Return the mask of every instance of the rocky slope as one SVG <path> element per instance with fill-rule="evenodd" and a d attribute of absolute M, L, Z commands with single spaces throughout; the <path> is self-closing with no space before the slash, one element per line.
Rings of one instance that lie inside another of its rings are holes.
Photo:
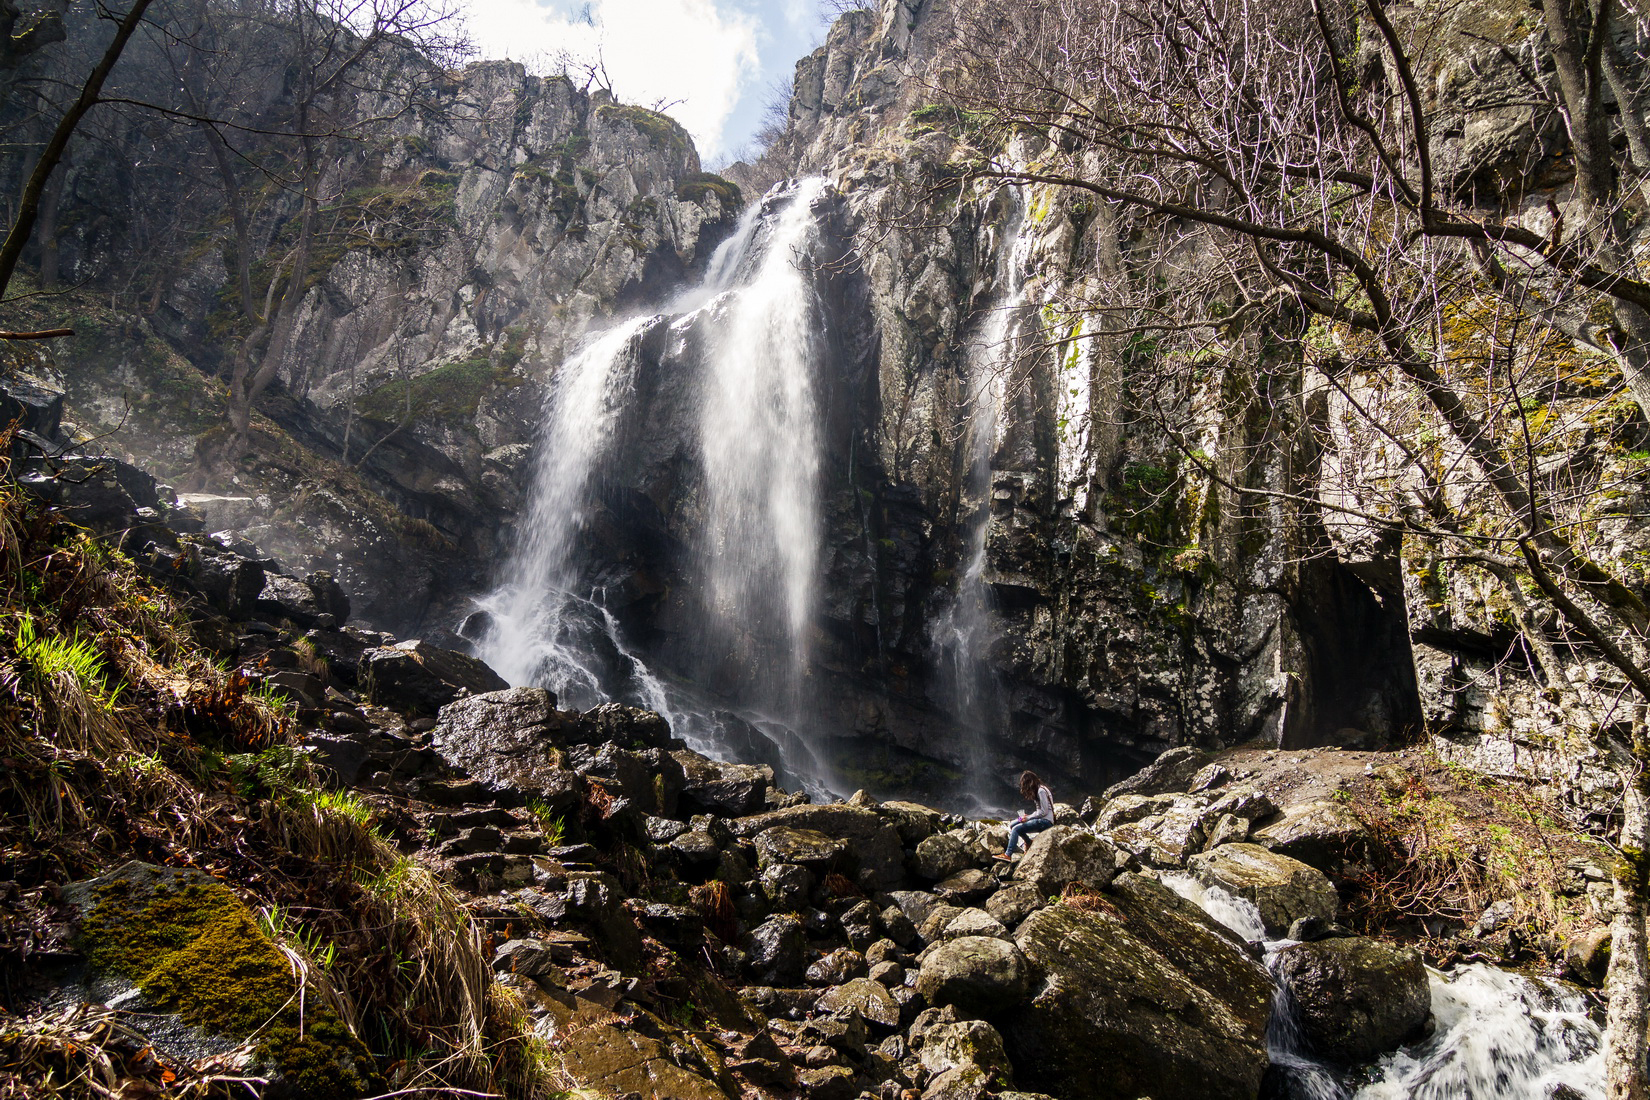
<path fill-rule="evenodd" d="M 0 1081 L 24 1085 L 46 1069 L 166 1098 L 225 1077 L 260 1077 L 266 1095 L 358 1097 L 396 1088 L 459 1086 L 526 1098 L 582 1089 L 593 1095 L 988 1098 L 1257 1097 L 1291 1066 L 1269 1031 L 1281 1003 L 1257 945 L 1186 899 L 1201 892 L 1252 906 L 1255 934 L 1301 941 L 1279 955 L 1327 1074 L 1344 1074 L 1423 1032 L 1430 1002 L 1418 951 L 1356 934 L 1336 918 L 1420 936 L 1430 952 L 1538 956 L 1596 983 L 1595 848 L 1550 828 L 1542 843 L 1576 853 L 1558 914 L 1527 908 L 1537 884 L 1517 880 L 1480 917 L 1464 898 L 1453 917 L 1410 927 L 1366 903 L 1390 837 L 1372 806 L 1420 796 L 1438 841 L 1427 760 L 1370 753 L 1253 751 L 1216 761 L 1184 748 L 1061 816 L 1012 868 L 994 860 L 1007 830 L 904 801 L 813 804 L 775 787 L 770 768 L 716 762 L 688 749 L 655 713 L 611 705 L 570 713 L 542 688 L 509 688 L 464 655 L 350 626 L 348 600 L 328 576 L 290 577 L 219 544 L 157 523 L 153 482 L 128 466 L 88 464 L 73 480 L 23 476 L 24 489 L 53 510 L 8 495 L 6 522 L 31 533 L 24 559 L 59 605 L 8 586 L 7 615 L 47 616 L 101 662 L 55 680 L 37 640 L 0 637 L 13 707 L 3 731 L 10 765 L 0 799 L 9 846 L 0 890 L 6 998 L 0 1018 Z M 99 565 L 67 517 L 120 526 L 123 554 Z M 33 777 L 56 769 L 71 814 L 50 827 Z M 93 743 L 51 731 L 70 698 L 80 698 Z M 184 619 L 224 665 L 202 663 Z M 308 1015 L 283 1015 L 307 988 Z M 1494 816 L 1476 844 L 1514 819 Z M 129 681 L 104 697 L 111 672 Z"/>

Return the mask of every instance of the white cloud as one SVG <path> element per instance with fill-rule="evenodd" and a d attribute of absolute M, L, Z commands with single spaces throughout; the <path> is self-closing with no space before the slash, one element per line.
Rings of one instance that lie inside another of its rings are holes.
<path fill-rule="evenodd" d="M 667 109 L 693 136 L 702 156 L 709 162 L 727 150 L 726 125 L 742 95 L 757 77 L 760 63 L 757 50 L 758 23 L 747 14 L 719 8 L 715 0 L 590 0 L 588 22 L 566 4 L 547 5 L 530 0 L 468 0 L 469 31 L 481 57 L 518 59 L 538 71 L 553 67 L 560 56 L 583 62 L 601 58 L 616 95 L 627 102 L 650 106 L 659 101 L 676 104 Z"/>

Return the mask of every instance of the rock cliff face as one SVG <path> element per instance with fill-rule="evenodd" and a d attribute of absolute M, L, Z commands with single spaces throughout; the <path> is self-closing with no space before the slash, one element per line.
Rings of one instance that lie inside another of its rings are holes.
<path fill-rule="evenodd" d="M 406 49 L 381 60 L 387 93 L 350 109 L 381 120 L 357 129 L 321 177 L 322 227 L 276 382 L 260 406 L 250 457 L 220 460 L 223 384 L 248 323 L 239 308 L 228 203 L 198 134 L 167 130 L 135 167 L 121 163 L 122 149 L 135 140 L 122 125 L 108 125 L 112 156 L 88 147 L 65 170 L 52 259 L 61 283 L 113 289 L 52 302 L 9 306 L 16 316 L 56 316 L 78 330 L 54 357 L 22 365 L 68 392 L 68 429 L 173 481 L 212 529 L 230 530 L 298 568 L 329 568 L 357 594 L 357 613 L 375 623 L 429 631 L 453 621 L 459 595 L 485 585 L 502 518 L 514 512 L 546 379 L 591 321 L 653 299 L 701 265 L 741 205 L 737 189 L 701 168 L 687 133 L 666 117 L 504 62 L 482 62 L 448 74 Z M 291 247 L 298 204 L 289 187 L 246 184 L 257 296 Z M 136 49 L 122 70 L 127 83 L 146 87 L 161 59 Z M 278 104 L 284 91 L 278 82 L 246 92 Z M 281 150 L 253 148 L 245 156 L 283 165 Z M 155 238 L 152 210 L 168 210 L 168 232 Z M 8 179 L 27 167 L 14 159 L 3 166 Z"/>

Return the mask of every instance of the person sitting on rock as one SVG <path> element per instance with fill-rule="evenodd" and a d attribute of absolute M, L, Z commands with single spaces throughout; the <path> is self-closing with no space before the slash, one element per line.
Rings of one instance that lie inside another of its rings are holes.
<path fill-rule="evenodd" d="M 1029 837 L 1054 825 L 1054 804 L 1051 790 L 1034 772 L 1027 770 L 1022 773 L 1019 782 L 1020 797 L 1028 801 L 1035 801 L 1037 808 L 1035 813 L 1028 817 L 1023 811 L 1009 832 L 1006 854 L 994 857 L 1002 862 L 1011 862 L 1022 838 L 1029 850 L 1030 842 Z"/>

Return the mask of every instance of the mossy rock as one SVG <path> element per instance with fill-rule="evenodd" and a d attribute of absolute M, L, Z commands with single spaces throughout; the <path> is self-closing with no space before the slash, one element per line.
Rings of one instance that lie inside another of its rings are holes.
<path fill-rule="evenodd" d="M 473 428 L 482 397 L 491 387 L 510 388 L 525 384 L 525 379 L 506 368 L 494 366 L 484 354 L 473 358 L 444 365 L 410 379 L 393 379 L 359 399 L 358 408 L 362 415 L 391 423 L 399 422 L 406 414 L 410 403 L 413 420 L 459 429 Z"/>
<path fill-rule="evenodd" d="M 163 868 L 132 862 L 100 878 L 72 885 L 65 893 L 82 915 L 77 942 L 89 961 L 91 988 L 123 1007 L 159 1017 L 143 1024 L 156 1048 L 183 1058 L 223 1052 L 252 1042 L 257 1075 L 269 1078 L 265 1100 L 283 1097 L 340 1100 L 384 1091 L 368 1051 L 312 986 L 302 998 L 290 962 L 260 928 L 252 913 L 227 887 L 198 872 Z"/>
<path fill-rule="evenodd" d="M 741 189 L 731 181 L 712 173 L 699 172 L 689 175 L 678 184 L 676 192 L 679 197 L 692 202 L 700 202 L 708 195 L 714 195 L 721 204 L 724 211 L 737 211 L 744 205 Z"/>
<path fill-rule="evenodd" d="M 626 123 L 641 133 L 656 146 L 677 156 L 687 155 L 693 148 L 691 138 L 686 130 L 678 123 L 667 115 L 632 105 L 606 104 L 598 108 L 597 117 L 605 121 Z"/>

